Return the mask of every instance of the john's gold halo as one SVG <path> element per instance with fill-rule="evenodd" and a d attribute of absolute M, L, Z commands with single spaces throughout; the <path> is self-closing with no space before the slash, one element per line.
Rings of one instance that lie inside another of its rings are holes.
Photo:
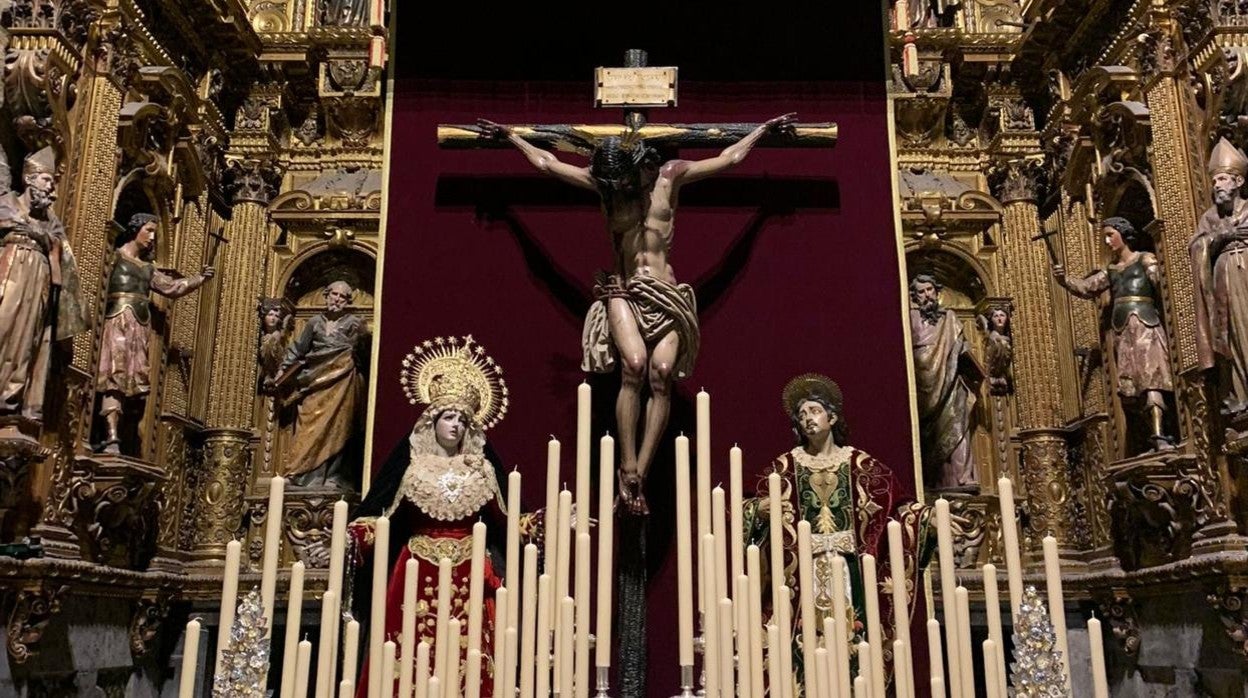
<path fill-rule="evenodd" d="M 826 399 L 838 412 L 843 404 L 843 396 L 841 390 L 835 381 L 824 375 L 815 373 L 807 373 L 795 377 L 786 384 L 782 394 L 782 400 L 786 415 L 792 416 L 796 411 L 802 402 L 813 397 L 820 397 Z"/>
<path fill-rule="evenodd" d="M 399 378 L 405 394 L 411 404 L 425 404 L 431 409 L 444 409 L 453 408 L 463 410 L 475 424 L 484 429 L 494 426 L 505 416 L 509 400 L 508 390 L 500 367 L 469 334 L 464 337 L 439 337 L 419 343 L 404 359 Z"/>

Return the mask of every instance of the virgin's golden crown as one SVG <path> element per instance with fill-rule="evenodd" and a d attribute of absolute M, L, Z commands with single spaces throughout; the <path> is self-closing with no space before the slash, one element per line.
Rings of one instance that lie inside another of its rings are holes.
<path fill-rule="evenodd" d="M 487 429 L 500 421 L 505 415 L 508 404 L 508 390 L 502 375 L 502 370 L 470 335 L 462 338 L 452 337 L 440 337 L 423 342 L 404 358 L 400 379 L 405 394 L 411 404 L 424 403 L 431 410 L 458 409 L 464 411 L 471 420 L 483 429 Z"/>

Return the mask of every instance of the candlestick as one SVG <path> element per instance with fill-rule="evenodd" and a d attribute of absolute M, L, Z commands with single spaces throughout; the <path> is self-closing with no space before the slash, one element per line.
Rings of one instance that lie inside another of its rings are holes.
<path fill-rule="evenodd" d="M 949 502 L 942 497 L 935 502 L 937 525 L 941 600 L 945 615 L 945 641 L 948 657 L 948 686 L 951 694 L 956 698 L 962 698 L 964 691 L 961 675 L 960 643 L 956 640 L 959 625 L 956 621 L 955 575 L 956 563 L 953 552 Z"/>
<path fill-rule="evenodd" d="M 973 653 L 970 632 L 969 591 L 960 585 L 955 590 L 955 598 L 957 606 L 957 637 L 959 644 L 960 675 L 962 683 L 962 689 L 966 698 L 974 698 L 975 689 L 973 667 Z"/>
<path fill-rule="evenodd" d="M 546 481 L 546 493 L 544 517 L 544 547 L 543 552 L 544 566 L 543 571 L 553 578 L 557 555 L 557 544 L 560 532 L 557 525 L 559 510 L 560 452 L 561 446 L 560 442 L 552 436 L 548 443 Z"/>
<path fill-rule="evenodd" d="M 907 652 L 911 652 L 911 617 L 909 611 L 908 575 L 904 558 L 904 544 L 900 522 L 891 519 L 887 526 L 889 545 L 890 570 L 892 579 L 892 595 L 894 614 L 894 638 L 903 641 Z M 902 674 L 907 671 L 911 672 L 906 678 L 913 687 L 913 657 L 908 655 L 904 664 Z"/>
<path fill-rule="evenodd" d="M 711 531 L 711 511 L 710 428 L 710 395 L 704 390 L 700 390 L 696 397 L 696 417 L 695 436 L 696 440 L 697 532 L 699 539 Z M 714 607 L 706 603 L 702 595 L 704 586 L 699 576 L 699 611 L 703 614 L 703 623 L 705 627 L 705 614 Z M 699 575 L 707 572 L 710 568 L 704 565 L 699 557 Z"/>
<path fill-rule="evenodd" d="M 1108 689 L 1101 622 L 1095 618 L 1091 618 L 1087 624 L 1087 628 L 1091 652 L 1092 677 L 1094 693 L 1092 698 L 1108 698 Z"/>
<path fill-rule="evenodd" d="M 596 687 L 595 698 L 609 698 L 609 667 L 604 666 L 596 667 Z"/>
<path fill-rule="evenodd" d="M 315 694 L 317 698 L 332 698 L 338 659 L 338 635 L 339 613 L 341 606 L 348 511 L 348 503 L 341 499 L 334 504 L 333 513 L 329 567 L 326 590 L 334 595 L 323 597 L 320 637 L 318 648 L 317 676 Z"/>
<path fill-rule="evenodd" d="M 814 594 L 811 588 L 814 582 L 812 550 L 811 527 L 809 521 L 801 520 L 797 524 L 800 608 L 802 627 L 803 657 L 804 667 L 811 667 L 817 642 L 817 635 Z M 819 696 L 821 691 L 818 685 L 818 672 L 807 669 L 804 673 L 806 696 Z"/>
<path fill-rule="evenodd" d="M 186 624 L 179 687 L 179 698 L 194 698 L 194 692 L 197 675 L 198 659 L 198 652 L 201 630 L 201 624 L 198 619 L 193 619 Z"/>
<path fill-rule="evenodd" d="M 416 620 L 417 590 L 419 579 L 419 563 L 417 558 L 413 557 L 405 561 L 402 610 L 400 663 L 399 661 L 399 695 L 404 698 L 410 696 L 413 688 L 413 673 L 416 638 Z"/>
<path fill-rule="evenodd" d="M 998 649 L 996 654 L 998 683 L 997 691 L 1002 698 L 1007 698 L 1006 673 L 1003 648 L 1004 648 L 1002 624 L 996 568 L 993 564 L 985 564 L 982 569 L 989 637 Z"/>
<path fill-rule="evenodd" d="M 743 556 L 745 548 L 744 540 L 742 462 L 742 450 L 735 445 L 729 450 L 729 489 L 730 505 L 729 524 L 730 528 L 729 545 L 731 553 L 731 578 L 736 579 L 745 573 Z M 745 593 L 746 589 L 742 586 L 738 592 Z M 739 600 L 735 593 L 733 597 L 734 603 Z"/>
<path fill-rule="evenodd" d="M 577 510 L 576 535 L 589 534 L 589 513 L 591 509 L 590 495 L 591 429 L 591 387 L 583 381 L 578 387 L 577 400 L 577 440 L 576 463 L 576 498 Z"/>
<path fill-rule="evenodd" d="M 944 687 L 943 654 L 940 623 L 934 617 L 927 621 L 927 635 L 930 661 L 929 666 L 933 698 L 947 698 Z M 937 685 L 941 686 L 940 691 L 936 690 Z"/>
<path fill-rule="evenodd" d="M 745 627 L 748 628 L 749 651 L 748 655 L 752 682 L 751 696 L 763 696 L 765 679 L 763 657 L 764 632 L 761 607 L 761 587 L 762 583 L 760 550 L 757 545 L 751 544 L 746 551 L 746 563 L 749 582 L 747 595 L 748 621 Z"/>
<path fill-rule="evenodd" d="M 537 545 L 529 544 L 524 548 L 523 577 L 521 586 L 522 608 L 520 631 L 520 698 L 533 698 L 535 661 L 537 586 Z"/>
<path fill-rule="evenodd" d="M 311 644 L 307 639 L 298 643 L 295 659 L 296 665 L 294 672 L 294 682 L 292 694 L 295 698 L 307 698 L 310 670 Z M 391 654 L 390 662 L 393 670 L 393 655 Z"/>
<path fill-rule="evenodd" d="M 575 601 L 570 597 L 564 597 L 561 602 L 560 622 L 562 627 L 560 635 L 561 643 L 558 655 L 562 655 L 563 659 L 560 665 L 561 673 L 560 681 L 561 689 L 561 696 L 569 696 L 574 690 L 574 660 L 572 656 L 574 652 L 574 634 L 573 621 L 575 614 Z"/>
<path fill-rule="evenodd" d="M 843 556 L 837 554 L 832 558 L 833 617 L 835 645 L 831 648 L 835 664 L 838 695 L 847 695 L 852 689 L 852 681 L 850 673 L 849 650 L 850 640 L 848 606 L 850 602 L 848 580 L 848 566 Z"/>
<path fill-rule="evenodd" d="M 386 592 L 388 578 L 389 520 L 386 516 L 379 516 L 374 523 L 374 560 L 372 584 L 372 600 L 370 622 L 369 653 L 369 698 L 377 698 L 380 694 L 380 677 L 384 639 L 384 624 L 386 605 Z"/>
<path fill-rule="evenodd" d="M 508 615 L 508 601 L 509 593 L 506 587 L 499 587 L 495 593 L 495 606 L 494 643 L 493 641 L 495 681 L 500 684 L 507 661 L 506 652 L 506 632 L 507 628 L 506 619 Z"/>
<path fill-rule="evenodd" d="M 883 644 L 878 595 L 879 590 L 876 561 L 873 555 L 868 554 L 861 557 L 867 624 L 868 641 L 871 647 L 872 662 L 870 675 L 873 695 L 883 698 L 885 691 L 883 656 Z"/>
<path fill-rule="evenodd" d="M 343 645 L 343 675 L 354 684 L 358 675 L 359 640 L 360 630 L 360 625 L 358 621 L 352 620 L 347 623 Z"/>
<path fill-rule="evenodd" d="M 991 638 L 982 642 L 982 650 L 985 673 L 986 698 L 1007 698 L 999 692 L 1000 680 L 996 644 Z"/>
<path fill-rule="evenodd" d="M 611 666 L 612 590 L 613 556 L 614 490 L 615 473 L 614 462 L 614 441 L 610 434 L 602 437 L 600 444 L 599 493 L 598 512 L 598 559 L 596 639 L 596 667 L 607 667 Z"/>
<path fill-rule="evenodd" d="M 241 544 L 238 540 L 232 540 L 227 545 L 223 573 L 222 599 L 219 611 L 219 622 L 214 675 L 220 674 L 223 649 L 228 648 L 231 629 L 236 611 Z"/>
<path fill-rule="evenodd" d="M 304 562 L 298 561 L 292 565 L 286 619 L 286 626 L 280 694 L 281 698 L 291 698 L 295 692 L 295 678 L 297 655 L 300 646 L 299 635 L 301 620 L 305 567 Z"/>
<path fill-rule="evenodd" d="M 448 623 L 448 631 L 447 635 L 448 645 L 446 656 L 447 662 L 445 683 L 443 684 L 444 698 L 458 698 L 460 693 L 460 672 L 459 649 L 461 645 L 462 631 L 461 621 L 457 618 L 452 618 Z"/>
<path fill-rule="evenodd" d="M 730 598 L 721 598 L 718 603 L 718 621 L 720 657 L 719 665 L 720 673 L 720 685 L 721 695 L 725 698 L 731 698 L 735 695 L 733 650 L 733 604 Z"/>
<path fill-rule="evenodd" d="M 268 506 L 266 516 L 266 523 L 261 584 L 261 600 L 265 618 L 268 622 L 266 629 L 266 638 L 270 637 L 274 623 L 274 600 L 276 588 L 277 570 L 282 532 L 283 497 L 285 480 L 280 476 L 275 476 L 270 480 Z"/>
<path fill-rule="evenodd" d="M 781 658 L 780 645 L 781 641 L 778 627 L 774 623 L 766 625 L 767 641 L 767 673 L 769 694 L 775 698 L 782 698 L 785 693 L 783 686 L 787 678 L 784 673 Z M 707 698 L 713 698 L 708 692 Z"/>
<path fill-rule="evenodd" d="M 998 481 L 998 489 L 1002 527 L 1002 535 L 1005 546 L 1008 583 L 1012 616 L 1017 616 L 1023 593 L 1023 576 L 1012 479 L 1002 476 Z"/>
<path fill-rule="evenodd" d="M 778 473 L 774 472 L 768 475 L 768 507 L 769 523 L 770 571 L 772 583 L 772 595 L 773 609 L 779 607 L 780 601 L 780 589 L 785 583 L 785 577 L 783 559 L 781 484 L 781 479 Z"/>
<path fill-rule="evenodd" d="M 428 698 L 428 683 L 430 676 L 430 646 L 425 640 L 418 643 L 416 651 L 415 686 L 415 698 Z"/>
<path fill-rule="evenodd" d="M 520 568 L 521 558 L 519 525 L 521 508 L 521 474 L 514 470 L 508 475 L 507 522 L 505 559 L 506 578 L 504 583 L 515 592 L 520 579 Z M 520 607 L 518 596 L 516 602 L 509 607 L 506 625 L 508 628 L 517 627 Z"/>
<path fill-rule="evenodd" d="M 452 565 L 450 559 L 444 557 L 439 560 L 439 576 L 436 612 L 435 641 L 433 648 L 434 652 L 434 674 L 442 684 L 446 684 L 447 664 L 450 658 L 449 653 L 450 648 L 448 635 L 451 609 L 452 575 Z"/>
<path fill-rule="evenodd" d="M 536 638 L 537 642 L 536 655 L 535 695 L 539 698 L 548 698 L 550 694 L 551 626 L 551 621 L 556 615 L 550 610 L 554 605 L 552 601 L 552 576 L 548 574 L 541 574 L 538 579 L 537 593 L 538 597 Z"/>
<path fill-rule="evenodd" d="M 471 649 L 467 651 L 466 665 L 465 698 L 479 698 L 480 694 L 481 668 L 481 652 L 477 649 Z"/>
<path fill-rule="evenodd" d="M 681 667 L 692 667 L 694 663 L 693 642 L 693 616 L 691 523 L 690 500 L 689 447 L 688 438 L 681 434 L 675 439 L 676 455 L 675 475 L 676 489 L 677 570 L 678 584 L 678 660 Z"/>
<path fill-rule="evenodd" d="M 703 619 L 703 679 L 705 686 L 706 698 L 720 698 L 719 683 L 721 676 L 719 666 L 720 662 L 719 639 L 719 616 L 716 603 L 708 603 Z M 700 538 L 699 561 L 713 561 L 715 541 L 713 533 L 708 533 Z M 707 599 L 713 599 L 716 591 L 713 570 L 705 570 L 702 576 L 702 586 L 701 595 Z"/>
<path fill-rule="evenodd" d="M 590 686 L 590 668 L 589 639 L 591 602 L 590 571 L 591 535 L 587 532 L 577 534 L 576 565 L 575 647 L 574 664 L 576 694 L 577 698 L 588 698 Z"/>
<path fill-rule="evenodd" d="M 469 581 L 469 601 L 467 621 L 467 650 L 475 649 L 480 650 L 481 642 L 483 611 L 484 577 L 484 565 L 487 529 L 485 523 L 479 521 L 473 525 L 471 567 Z"/>
<path fill-rule="evenodd" d="M 1043 548 L 1048 596 L 1049 610 L 1057 642 L 1057 647 L 1061 655 L 1061 667 L 1065 675 L 1067 693 L 1071 691 L 1071 683 L 1068 642 L 1063 593 L 1061 581 L 1060 564 L 1056 539 L 1052 536 L 1045 536 L 1043 540 Z"/>

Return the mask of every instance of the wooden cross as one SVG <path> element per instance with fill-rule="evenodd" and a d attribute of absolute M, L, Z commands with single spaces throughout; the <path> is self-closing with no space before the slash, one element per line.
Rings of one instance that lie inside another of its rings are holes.
<path fill-rule="evenodd" d="M 588 154 L 599 141 L 610 136 L 622 136 L 633 130 L 649 145 L 660 149 L 688 147 L 709 148 L 729 146 L 753 131 L 759 124 L 749 123 L 647 124 L 645 107 L 675 106 L 676 68 L 646 68 L 646 52 L 634 49 L 626 52 L 624 68 L 601 68 L 597 70 L 596 105 L 625 108 L 623 124 L 566 124 L 508 125 L 511 132 L 528 142 L 561 151 Z M 765 135 L 755 147 L 786 148 L 832 148 L 836 142 L 839 129 L 834 122 L 794 124 L 782 132 Z M 504 139 L 484 137 L 481 128 L 475 125 L 439 125 L 437 130 L 438 146 L 450 149 L 509 148 L 514 147 Z"/>

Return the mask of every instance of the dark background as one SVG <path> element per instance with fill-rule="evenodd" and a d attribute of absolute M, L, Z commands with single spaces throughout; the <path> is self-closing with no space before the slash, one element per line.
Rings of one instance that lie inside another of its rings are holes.
<path fill-rule="evenodd" d="M 526 509 L 543 506 L 545 443 L 552 433 L 564 443 L 564 478 L 572 487 L 576 386 L 584 377 L 579 368 L 582 319 L 591 299 L 593 273 L 611 266 L 610 244 L 595 197 L 534 173 L 518 151 L 439 151 L 434 134 L 438 123 L 472 123 L 479 115 L 504 123 L 617 123 L 620 111 L 591 109 L 593 68 L 620 65 L 626 48 L 647 49 L 651 66 L 679 65 L 679 108 L 650 111 L 651 122 L 756 122 L 792 110 L 804 121 L 835 121 L 841 138 L 833 150 L 756 150 L 740 166 L 717 180 L 700 181 L 682 192 L 672 256 L 677 279 L 695 286 L 702 325 L 702 348 L 693 376 L 676 387 L 671 421 L 647 486 L 652 508 L 650 557 L 655 567 L 649 615 L 651 696 L 669 696 L 677 687 L 671 436 L 693 432 L 693 396 L 701 386 L 711 392 L 714 480 L 727 486 L 727 450 L 736 442 L 744 449 L 747 485 L 794 442 L 779 396 L 789 378 L 809 370 L 833 376 L 844 390 L 853 443 L 891 465 L 911 496 L 914 473 L 887 133 L 882 9 L 872 2 L 778 4 L 719 2 L 652 5 L 597 6 L 428 4 L 398 7 L 397 53 L 373 464 L 379 464 L 419 415 L 404 399 L 397 379 L 402 358 L 414 343 L 437 336 L 472 334 L 504 368 L 513 401 L 507 419 L 489 434 L 495 449 L 523 473 Z M 615 376 L 590 377 L 595 390 L 594 439 L 614 427 Z M 680 156 L 699 159 L 715 153 L 689 150 Z"/>

